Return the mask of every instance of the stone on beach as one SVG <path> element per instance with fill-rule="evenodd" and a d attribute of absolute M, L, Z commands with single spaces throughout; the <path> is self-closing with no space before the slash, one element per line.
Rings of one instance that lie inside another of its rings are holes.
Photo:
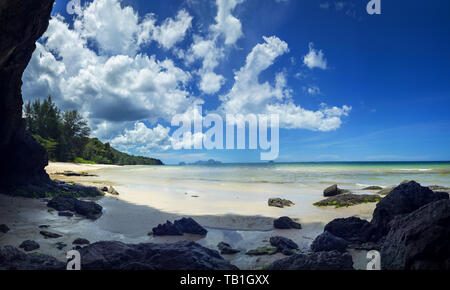
<path fill-rule="evenodd" d="M 160 224 L 152 229 L 153 235 L 158 236 L 180 236 L 184 234 L 174 225 L 174 224 L 169 221 L 168 221 L 164 224 Z"/>
<path fill-rule="evenodd" d="M 350 243 L 346 240 L 342 238 L 336 236 L 327 231 L 325 231 L 315 239 L 311 245 L 311 250 L 315 252 L 320 252 L 331 251 L 335 250 L 341 252 L 345 252 L 347 248 Z"/>
<path fill-rule="evenodd" d="M 379 186 L 369 186 L 362 189 L 363 190 L 382 190 L 383 188 Z"/>
<path fill-rule="evenodd" d="M 27 254 L 11 246 L 7 246 L 3 247 L 0 247 L 0 270 L 63 270 L 66 268 L 66 264 L 50 256 L 36 253 Z"/>
<path fill-rule="evenodd" d="M 100 217 L 102 213 L 102 207 L 94 202 L 89 201 L 85 201 L 79 200 L 71 196 L 58 196 L 49 201 L 47 205 L 49 207 L 59 211 L 71 211 L 83 216 L 87 217 L 89 219 L 96 219 Z"/>
<path fill-rule="evenodd" d="M 337 185 L 335 184 L 325 189 L 323 193 L 324 197 L 330 197 L 346 193 L 349 193 L 350 191 L 342 189 L 339 189 Z"/>
<path fill-rule="evenodd" d="M 276 261 L 269 266 L 266 270 L 353 270 L 353 263 L 351 255 L 347 253 L 341 253 L 337 251 L 331 251 L 329 252 L 315 252 L 306 254 L 302 253 L 295 254 L 287 258 Z"/>
<path fill-rule="evenodd" d="M 290 207 L 291 206 L 295 204 L 292 201 L 284 199 L 278 198 L 270 198 L 268 201 L 268 206 L 282 208 L 286 207 Z"/>
<path fill-rule="evenodd" d="M 74 240 L 72 244 L 77 245 L 86 245 L 90 244 L 90 241 L 86 239 L 80 238 L 78 238 Z"/>
<path fill-rule="evenodd" d="M 301 224 L 294 221 L 291 218 L 287 217 L 281 217 L 277 219 L 275 219 L 273 224 L 276 229 L 302 229 Z"/>
<path fill-rule="evenodd" d="M 298 249 L 298 245 L 290 239 L 283 237 L 280 236 L 270 237 L 270 244 L 276 248 L 278 252 L 283 253 L 283 254 L 288 256 L 294 254 L 296 249 Z"/>
<path fill-rule="evenodd" d="M 380 201 L 382 198 L 377 195 L 357 194 L 353 194 L 349 193 L 347 194 L 342 194 L 325 199 L 318 202 L 314 203 L 315 206 L 335 206 L 336 208 L 353 206 L 356 205 L 366 203 L 372 203 Z"/>
<path fill-rule="evenodd" d="M 334 236 L 342 238 L 352 243 L 364 243 L 373 240 L 375 233 L 375 229 L 372 224 L 365 220 L 355 217 L 350 217 L 348 218 L 342 218 L 336 219 L 332 221 L 325 226 L 324 230 L 334 235 Z"/>
<path fill-rule="evenodd" d="M 272 247 L 260 247 L 255 249 L 247 251 L 246 254 L 246 255 L 251 256 L 256 256 L 269 255 L 273 255 L 277 253 L 277 249 Z"/>
<path fill-rule="evenodd" d="M 240 250 L 235 249 L 229 244 L 224 242 L 220 242 L 217 246 L 219 250 L 222 255 L 232 255 L 240 252 Z"/>
<path fill-rule="evenodd" d="M 40 231 L 40 234 L 46 238 L 54 239 L 62 237 L 63 236 L 55 233 L 54 233 L 46 231 Z"/>
<path fill-rule="evenodd" d="M 173 223 L 168 220 L 165 224 L 161 224 L 156 227 L 152 229 L 153 234 L 157 236 L 165 236 L 182 235 L 185 233 L 189 234 L 202 235 L 202 236 L 206 235 L 208 231 L 200 225 L 192 218 L 181 218 L 183 219 L 177 220 Z"/>
<path fill-rule="evenodd" d="M 110 242 L 98 242 L 80 249 L 81 259 L 81 268 L 85 270 L 96 270 L 100 269 L 105 270 L 169 270 L 238 270 L 238 268 L 227 261 L 216 251 L 201 246 L 195 242 L 184 241 L 171 244 L 155 244 L 151 243 L 137 244 L 125 244 L 120 242 L 112 241 Z"/>
<path fill-rule="evenodd" d="M 27 240 L 23 242 L 22 242 L 19 247 L 20 248 L 27 252 L 33 251 L 40 248 L 40 245 L 36 242 L 31 240 Z"/>

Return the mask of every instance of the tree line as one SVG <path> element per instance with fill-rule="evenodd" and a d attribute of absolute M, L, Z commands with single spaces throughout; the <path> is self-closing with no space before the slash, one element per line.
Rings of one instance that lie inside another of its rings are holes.
<path fill-rule="evenodd" d="M 156 159 L 140 156 L 132 156 L 114 149 L 109 143 L 102 143 L 98 138 L 89 138 L 91 130 L 86 120 L 75 110 L 61 111 L 52 100 L 50 96 L 43 101 L 39 100 L 34 101 L 33 103 L 29 102 L 24 105 L 24 117 L 26 129 L 31 133 L 38 143 L 46 149 L 50 161 L 86 163 L 129 165 L 162 165 L 161 161 Z"/>

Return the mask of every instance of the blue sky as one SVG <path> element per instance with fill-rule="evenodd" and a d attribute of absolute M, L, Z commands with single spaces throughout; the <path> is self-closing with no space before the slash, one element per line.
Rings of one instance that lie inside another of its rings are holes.
<path fill-rule="evenodd" d="M 51 95 L 62 109 L 79 109 L 88 120 L 96 137 L 130 153 L 157 157 L 168 163 L 212 158 L 226 162 L 259 162 L 259 151 L 239 150 L 173 150 L 170 145 L 170 115 L 188 112 L 196 101 L 204 102 L 203 111 L 225 112 L 266 113 L 278 108 L 283 112 L 281 121 L 279 161 L 363 161 L 450 160 L 450 81 L 450 36 L 449 1 L 382 1 L 382 15 L 367 15 L 365 8 L 368 1 L 257 0 L 209 1 L 192 0 L 176 1 L 111 0 L 81 1 L 83 8 L 81 15 L 69 15 L 66 11 L 67 1 L 56 0 L 51 26 L 42 39 L 24 76 L 23 94 L 26 101 Z M 255 103 L 260 96 L 249 93 L 260 89 L 264 101 Z M 253 82 L 235 81 L 248 77 L 257 79 Z M 250 54 L 256 57 L 253 63 L 248 62 Z M 201 44 L 210 48 L 202 51 Z"/>

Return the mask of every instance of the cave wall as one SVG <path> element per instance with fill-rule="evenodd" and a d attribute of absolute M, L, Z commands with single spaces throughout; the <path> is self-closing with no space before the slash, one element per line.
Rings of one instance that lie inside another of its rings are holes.
<path fill-rule="evenodd" d="M 23 103 L 21 90 L 23 73 L 27 66 L 36 47 L 35 43 L 47 29 L 54 0 L 0 0 L 0 186 L 11 186 L 48 181 L 49 179 L 44 169 L 48 162 L 47 152 L 25 131 L 24 122 L 22 118 L 22 107 Z"/>

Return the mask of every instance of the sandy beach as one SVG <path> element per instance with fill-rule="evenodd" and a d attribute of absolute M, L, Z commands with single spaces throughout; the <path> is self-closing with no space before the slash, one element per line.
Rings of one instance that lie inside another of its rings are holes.
<path fill-rule="evenodd" d="M 91 243 L 104 240 L 114 240 L 130 243 L 152 242 L 157 243 L 170 243 L 182 240 L 191 240 L 211 249 L 217 250 L 217 244 L 223 241 L 240 250 L 238 254 L 224 257 L 242 269 L 257 269 L 285 256 L 281 254 L 266 256 L 252 257 L 245 255 L 246 251 L 264 246 L 270 246 L 269 239 L 273 236 L 283 236 L 291 239 L 298 244 L 301 251 L 307 251 L 315 237 L 321 233 L 325 224 L 335 218 L 339 217 L 358 216 L 370 220 L 375 204 L 366 204 L 345 208 L 314 208 L 312 202 L 321 199 L 319 192 L 309 200 L 293 193 L 275 194 L 268 184 L 250 186 L 246 185 L 242 188 L 231 188 L 229 183 L 226 192 L 211 188 L 213 183 L 195 184 L 195 192 L 179 187 L 174 180 L 169 185 L 162 181 L 146 184 L 145 196 L 140 186 L 132 186 L 117 176 L 116 170 L 124 170 L 118 166 L 60 163 L 50 163 L 46 170 L 55 179 L 92 186 L 113 185 L 120 192 L 119 196 L 108 195 L 95 201 L 103 207 L 103 216 L 96 221 L 92 221 L 79 217 L 60 217 L 56 212 L 48 210 L 45 199 L 39 200 L 5 196 L 0 196 L 0 203 L 3 209 L 0 215 L 1 222 L 10 225 L 11 230 L 7 235 L 0 235 L 0 245 L 10 245 L 18 247 L 25 240 L 35 240 L 42 246 L 36 252 L 52 255 L 64 262 L 66 252 L 74 247 L 71 243 L 77 238 L 87 238 Z M 178 237 L 156 237 L 149 235 L 153 227 L 168 221 L 173 221 L 182 217 L 192 217 L 208 230 L 208 235 L 204 237 L 189 235 Z M 273 228 L 273 220 L 281 216 L 289 216 L 302 224 L 302 230 L 278 230 Z M 282 209 L 267 206 L 267 198 L 276 196 L 291 199 L 296 205 Z M 81 177 L 68 177 L 56 174 L 65 171 L 88 172 L 95 176 Z M 40 234 L 41 226 L 49 226 L 47 230 L 63 236 L 57 239 L 46 239 Z M 151 169 L 156 177 L 171 168 L 156 167 Z M 128 167 L 128 171 L 140 171 L 140 167 Z M 306 207 L 310 211 L 308 216 L 301 217 Z M 62 249 L 57 249 L 58 242 L 67 245 Z M 252 194 L 241 194 L 246 190 Z"/>

